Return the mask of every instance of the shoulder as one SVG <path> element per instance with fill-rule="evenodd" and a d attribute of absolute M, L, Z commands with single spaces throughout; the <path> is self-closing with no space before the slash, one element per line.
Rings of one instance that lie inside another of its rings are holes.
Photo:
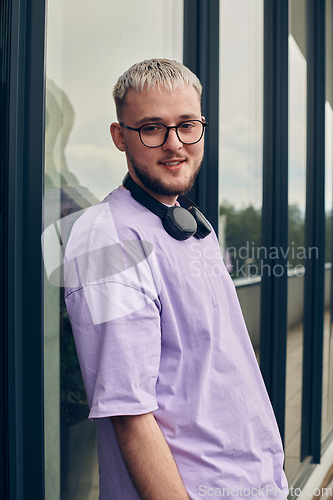
<path fill-rule="evenodd" d="M 158 281 L 158 271 L 153 253 L 153 245 L 145 238 L 145 234 L 139 234 L 137 219 L 142 219 L 142 210 L 133 203 L 130 193 L 120 187 L 99 204 L 91 207 L 77 220 L 73 226 L 65 252 L 64 277 L 66 292 L 66 298 L 84 288 L 85 297 L 89 304 L 89 309 L 94 319 L 94 325 L 116 318 L 118 313 L 122 313 L 127 302 L 131 305 L 143 307 L 145 303 L 144 295 L 151 301 L 156 301 L 158 294 L 157 285 Z M 157 272 L 157 279 L 153 274 Z"/>
<path fill-rule="evenodd" d="M 117 243 L 122 240 L 127 239 L 141 239 L 137 229 L 145 225 L 141 223 L 146 217 L 146 209 L 137 203 L 131 196 L 130 192 L 120 187 L 111 193 L 99 204 L 89 207 L 75 222 L 71 230 L 69 239 L 66 248 L 66 255 L 67 259 L 75 257 L 84 253 Z"/>

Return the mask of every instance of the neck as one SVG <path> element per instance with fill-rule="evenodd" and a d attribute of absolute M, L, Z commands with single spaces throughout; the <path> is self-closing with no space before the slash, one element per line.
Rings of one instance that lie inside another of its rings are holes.
<path fill-rule="evenodd" d="M 145 186 L 138 178 L 133 170 L 131 169 L 129 173 L 133 181 L 151 196 L 161 203 L 172 206 L 175 205 L 178 195 L 174 196 L 163 195 L 155 192 Z"/>

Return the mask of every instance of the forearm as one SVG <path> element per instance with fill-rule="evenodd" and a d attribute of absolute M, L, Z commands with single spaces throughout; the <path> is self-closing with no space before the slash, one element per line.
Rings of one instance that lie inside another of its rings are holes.
<path fill-rule="evenodd" d="M 187 492 L 169 447 L 152 413 L 133 416 L 112 417 L 112 421 L 114 426 L 119 446 L 123 456 L 130 475 L 135 486 L 142 500 L 189 500 L 189 496 Z"/>

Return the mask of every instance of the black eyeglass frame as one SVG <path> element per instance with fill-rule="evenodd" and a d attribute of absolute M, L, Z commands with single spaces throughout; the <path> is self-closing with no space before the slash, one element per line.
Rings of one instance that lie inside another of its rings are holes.
<path fill-rule="evenodd" d="M 205 127 L 209 124 L 200 120 L 186 120 L 180 123 L 176 126 L 167 126 L 162 123 L 144 123 L 141 127 L 135 128 L 127 126 L 121 122 L 118 123 L 125 129 L 135 131 L 139 133 L 140 140 L 145 147 L 152 148 L 156 148 L 161 146 L 167 141 L 169 134 L 169 129 L 175 129 L 177 137 L 179 141 L 186 145 L 192 145 L 197 143 L 203 138 Z M 166 128 L 166 132 L 162 143 L 156 146 L 149 146 L 144 143 L 141 136 L 141 129 L 148 125 L 162 125 Z M 178 133 L 178 128 L 183 124 L 189 122 L 198 122 L 202 124 L 202 132 L 200 137 L 197 141 L 189 143 L 184 142 L 180 137 Z"/>

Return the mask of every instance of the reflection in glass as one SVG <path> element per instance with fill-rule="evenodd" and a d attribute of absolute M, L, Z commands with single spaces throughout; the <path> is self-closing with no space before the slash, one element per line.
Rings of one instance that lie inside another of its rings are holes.
<path fill-rule="evenodd" d="M 263 0 L 233 0 L 220 0 L 220 76 L 219 133 L 219 201 L 220 207 L 219 230 L 219 239 L 226 265 L 234 280 L 251 339 L 257 353 L 259 352 L 261 255 L 259 250 L 261 239 L 262 169 L 263 71 Z"/>
<path fill-rule="evenodd" d="M 330 103 L 326 101 L 325 125 L 326 129 L 325 168 L 325 180 L 326 184 L 325 195 L 326 219 L 326 232 L 325 236 L 326 240 L 325 265 L 325 300 L 324 323 L 323 365 L 322 404 L 322 439 L 324 440 L 332 429 L 333 425 L 333 358 L 332 311 L 331 301 L 332 287 L 332 207 L 333 203 L 332 190 L 333 158 L 332 148 L 333 130 L 333 111 Z"/>
<path fill-rule="evenodd" d="M 73 498 L 88 499 L 90 491 L 98 488 L 96 460 L 96 426 L 86 420 L 89 412 L 68 317 L 63 298 L 63 288 L 53 285 L 45 278 L 44 294 L 45 312 L 45 413 L 46 483 L 54 498 Z M 45 181 L 44 204 L 44 227 L 46 228 L 60 219 L 99 201 L 87 188 L 80 185 L 76 177 L 69 169 L 65 153 L 66 146 L 74 123 L 74 109 L 67 95 L 53 82 L 47 79 L 45 132 Z"/>
<path fill-rule="evenodd" d="M 332 430 L 333 424 L 333 341 L 332 318 L 332 232 L 333 184 L 333 94 L 332 69 L 332 47 L 333 39 L 331 19 L 332 19 L 332 3 L 326 0 L 326 92 L 325 115 L 325 201 L 326 223 L 325 240 L 326 244 L 325 259 L 325 300 L 324 323 L 323 353 L 322 412 L 322 432 L 321 434 L 323 443 Z"/>
<path fill-rule="evenodd" d="M 111 191 L 119 185 L 126 171 L 125 157 L 113 146 L 109 131 L 110 123 L 116 119 L 112 96 L 112 88 L 118 77 L 135 62 L 153 57 L 165 57 L 182 61 L 183 15 L 183 0 L 127 0 L 123 2 L 112 0 L 101 0 L 97 3 L 78 0 L 49 0 L 47 31 L 47 87 L 46 92 L 44 230 L 53 224 L 54 234 L 59 234 L 57 221 L 99 202 Z M 99 493 L 95 424 L 87 419 L 89 412 L 68 317 L 63 298 L 63 289 L 49 282 L 45 274 L 44 286 L 45 372 L 45 497 L 49 500 L 97 500 Z M 58 240 L 51 250 L 61 263 L 63 245 L 67 242 Z"/>
<path fill-rule="evenodd" d="M 288 277 L 288 313 L 286 387 L 285 433 L 284 439 L 285 445 L 285 470 L 290 485 L 300 467 L 301 435 L 302 385 L 303 359 L 303 302 L 304 280 L 304 259 L 306 255 L 304 247 L 304 226 L 306 195 L 306 84 L 305 32 L 305 1 L 295 3 L 291 0 L 291 28 L 292 32 L 289 36 L 289 151 L 288 159 L 289 167 L 289 247 L 288 262 L 289 266 Z M 303 20 L 304 24 L 295 23 L 295 17 L 299 20 Z"/>

